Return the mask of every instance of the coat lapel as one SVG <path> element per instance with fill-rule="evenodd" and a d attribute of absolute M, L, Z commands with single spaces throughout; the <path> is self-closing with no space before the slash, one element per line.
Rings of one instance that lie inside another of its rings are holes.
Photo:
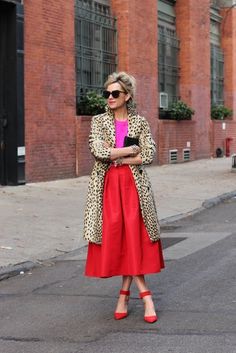
<path fill-rule="evenodd" d="M 128 118 L 128 136 L 133 137 L 139 137 L 141 129 L 141 122 L 137 115 L 129 115 Z"/>
<path fill-rule="evenodd" d="M 105 140 L 106 141 L 113 147 L 115 146 L 115 128 L 114 119 L 113 115 L 109 114 L 106 114 L 104 117 L 104 124 L 103 122 L 104 128 Z"/>

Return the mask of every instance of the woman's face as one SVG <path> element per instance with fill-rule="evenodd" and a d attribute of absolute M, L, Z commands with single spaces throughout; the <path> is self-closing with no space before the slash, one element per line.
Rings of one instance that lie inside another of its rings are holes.
<path fill-rule="evenodd" d="M 107 103 L 109 107 L 113 110 L 124 107 L 129 99 L 130 97 L 130 95 L 125 92 L 121 85 L 117 82 L 111 84 L 107 87 L 107 91 L 111 92 L 114 91 L 120 91 L 118 98 L 114 98 L 110 93 L 110 95 L 107 99 Z"/>

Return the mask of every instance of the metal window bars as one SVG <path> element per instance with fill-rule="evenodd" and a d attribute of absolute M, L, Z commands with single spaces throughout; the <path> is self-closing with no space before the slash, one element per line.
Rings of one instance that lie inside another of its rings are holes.
<path fill-rule="evenodd" d="M 82 96 L 89 91 L 94 91 L 101 92 L 105 80 L 110 73 L 116 70 L 117 54 L 117 44 L 116 19 L 110 15 L 110 7 L 103 3 L 91 0 L 76 0 L 75 11 L 75 38 L 76 60 L 76 92 L 77 102 L 79 102 Z"/>
<path fill-rule="evenodd" d="M 158 65 L 159 91 L 168 93 L 169 105 L 177 100 L 175 98 L 179 96 L 178 92 L 179 74 L 180 70 L 179 65 L 179 41 L 174 30 L 165 26 L 159 25 L 158 28 Z"/>
<path fill-rule="evenodd" d="M 220 6 L 219 0 L 211 0 L 210 5 L 210 6 L 214 7 L 218 9 Z"/>
<path fill-rule="evenodd" d="M 224 104 L 224 56 L 221 48 L 215 45 L 211 44 L 211 101 L 212 105 L 217 105 Z"/>

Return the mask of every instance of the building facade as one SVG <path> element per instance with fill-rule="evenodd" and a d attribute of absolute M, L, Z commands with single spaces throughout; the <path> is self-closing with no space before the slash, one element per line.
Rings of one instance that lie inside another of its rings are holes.
<path fill-rule="evenodd" d="M 111 72 L 118 70 L 127 71 L 137 78 L 137 104 L 139 113 L 148 119 L 158 148 L 155 163 L 163 164 L 180 162 L 216 156 L 216 150 L 220 148 L 225 153 L 236 153 L 236 54 L 234 49 L 236 45 L 236 2 L 232 0 L 142 0 L 40 0 L 36 2 L 25 0 L 0 0 L 0 147 L 0 184 L 17 184 L 73 177 L 90 173 L 93 161 L 88 149 L 88 139 L 91 117 L 77 115 L 80 98 L 89 91 L 101 91 L 106 76 Z M 169 113 L 171 104 L 181 99 L 190 106 L 195 112 L 191 120 L 172 120 Z M 211 120 L 211 105 L 223 105 L 233 110 L 231 120 Z"/>

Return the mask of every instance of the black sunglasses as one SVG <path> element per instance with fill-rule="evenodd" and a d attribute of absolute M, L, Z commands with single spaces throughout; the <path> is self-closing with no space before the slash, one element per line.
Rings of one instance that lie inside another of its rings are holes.
<path fill-rule="evenodd" d="M 122 93 L 126 94 L 126 92 L 117 90 L 110 91 L 107 90 L 103 91 L 103 96 L 106 100 L 107 99 L 110 97 L 111 94 L 113 98 L 117 98 L 121 95 L 119 94 Z"/>

